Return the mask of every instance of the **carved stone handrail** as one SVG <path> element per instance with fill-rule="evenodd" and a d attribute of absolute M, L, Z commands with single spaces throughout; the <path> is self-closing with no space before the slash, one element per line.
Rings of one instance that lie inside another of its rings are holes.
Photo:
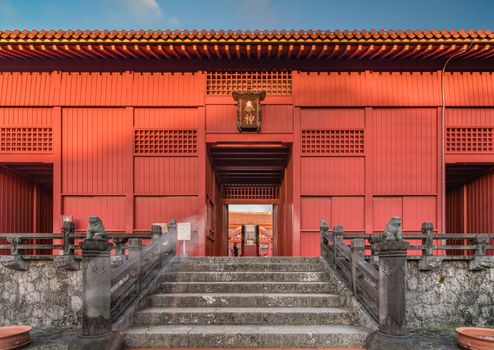
<path fill-rule="evenodd" d="M 321 249 L 322 255 L 352 290 L 357 298 L 359 298 L 363 305 L 376 321 L 379 319 L 378 310 L 378 289 L 379 273 L 374 266 L 365 261 L 362 249 L 358 253 L 357 246 L 363 248 L 363 240 L 358 241 L 358 243 L 353 245 L 354 251 L 343 243 L 343 236 L 344 232 L 342 226 L 335 226 L 332 232 L 328 231 L 328 227 L 321 224 Z"/>
<path fill-rule="evenodd" d="M 409 244 L 403 240 L 401 229 L 401 218 L 393 217 L 389 222 L 383 234 L 374 236 L 370 239 L 373 253 L 378 257 L 378 264 L 372 264 L 366 261 L 364 252 L 366 248 L 364 238 L 353 238 L 350 248 L 344 244 L 344 230 L 342 226 L 335 226 L 333 232 L 329 232 L 329 227 L 324 219 L 321 222 L 321 255 L 350 288 L 368 312 L 379 324 L 379 330 L 371 334 L 367 340 L 366 348 L 372 350 L 393 348 L 400 349 L 418 349 L 418 342 L 406 332 L 406 304 L 405 300 L 406 258 Z"/>
<path fill-rule="evenodd" d="M 87 238 L 78 245 L 82 250 L 83 304 L 82 333 L 69 346 L 69 350 L 90 349 L 105 349 L 112 350 L 123 349 L 123 336 L 118 332 L 112 329 L 115 323 L 123 323 L 131 317 L 138 303 L 147 293 L 152 285 L 159 277 L 163 268 L 175 254 L 176 226 L 174 219 L 168 226 L 168 234 L 163 234 L 160 225 L 153 225 L 151 229 L 151 241 L 147 246 L 143 246 L 140 238 L 129 238 L 127 247 L 120 247 L 118 252 L 122 253 L 128 252 L 128 256 L 118 256 L 123 258 L 116 268 L 111 269 L 112 261 L 111 252 L 113 247 L 100 219 L 96 217 L 90 217 Z"/>
<path fill-rule="evenodd" d="M 148 245 L 143 247 L 140 240 L 133 238 L 129 240 L 128 251 L 128 260 L 123 263 L 112 271 L 111 281 L 112 295 L 112 303 L 111 308 L 112 320 L 118 319 L 122 314 L 133 302 L 143 289 L 145 289 L 158 273 L 160 269 L 170 257 L 175 255 L 176 227 L 174 224 L 168 224 L 169 232 L 162 235 L 161 226 L 153 225 L 151 232 L 153 233 L 152 240 Z"/>
<path fill-rule="evenodd" d="M 424 271 L 434 269 L 439 267 L 443 261 L 469 261 L 469 269 L 475 271 L 494 267 L 494 233 L 470 233 L 466 234 L 452 233 L 437 233 L 433 231 L 434 228 L 431 222 L 426 222 L 422 224 L 422 233 L 405 233 L 402 239 L 411 243 L 407 249 L 407 260 L 419 260 L 419 270 Z M 380 236 L 380 234 L 372 233 L 345 233 L 345 240 L 363 239 L 365 244 L 364 247 L 364 257 L 373 264 L 377 264 L 377 255 L 372 253 L 373 248 L 372 243 L 375 238 Z M 342 234 L 337 230 L 342 230 L 342 226 L 335 226 L 334 231 L 336 235 Z M 417 244 L 418 240 L 422 244 Z M 464 243 L 469 241 L 469 245 Z"/>

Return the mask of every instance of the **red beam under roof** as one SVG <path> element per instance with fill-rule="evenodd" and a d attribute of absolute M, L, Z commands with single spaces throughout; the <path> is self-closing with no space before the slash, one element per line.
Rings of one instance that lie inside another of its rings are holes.
<path fill-rule="evenodd" d="M 469 59 L 491 59 L 494 55 L 494 34 L 490 30 L 448 31 L 375 30 L 315 31 L 275 31 L 230 31 L 216 30 L 154 31 L 149 30 L 111 31 L 52 30 L 30 31 L 0 31 L 0 60 L 17 59 L 75 59 L 79 58 L 98 59 L 181 59 L 185 60 L 200 59 L 276 59 L 287 58 L 323 60 L 328 59 L 412 59 L 431 60 L 446 55 L 452 55 L 463 52 L 462 56 Z"/>

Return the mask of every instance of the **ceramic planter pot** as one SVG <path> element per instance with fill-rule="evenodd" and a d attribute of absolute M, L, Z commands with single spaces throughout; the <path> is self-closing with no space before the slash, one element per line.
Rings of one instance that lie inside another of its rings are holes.
<path fill-rule="evenodd" d="M 458 336 L 457 341 L 459 345 L 467 349 L 478 350 L 489 350 L 494 349 L 494 329 L 484 328 L 465 327 L 461 327 L 456 329 Z"/>
<path fill-rule="evenodd" d="M 7 327 L 0 327 L 0 350 L 4 350 L 17 349 L 25 346 L 31 343 L 31 337 L 29 332 L 33 328 L 29 326 L 9 326 Z"/>

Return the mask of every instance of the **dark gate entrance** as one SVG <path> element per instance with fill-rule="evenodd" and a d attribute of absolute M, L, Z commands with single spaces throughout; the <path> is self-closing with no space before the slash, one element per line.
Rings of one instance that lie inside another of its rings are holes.
<path fill-rule="evenodd" d="M 207 243 L 210 247 L 207 251 L 208 255 L 228 255 L 233 246 L 228 234 L 230 229 L 228 219 L 228 205 L 259 205 L 272 206 L 271 213 L 271 228 L 260 232 L 259 255 L 282 255 L 287 254 L 282 241 L 292 234 L 285 223 L 285 209 L 287 192 L 291 192 L 290 184 L 291 172 L 288 166 L 291 152 L 291 145 L 279 143 L 247 143 L 243 144 L 221 143 L 219 144 L 211 144 L 208 149 L 211 168 L 207 183 L 208 204 L 208 226 L 214 235 L 208 235 Z M 248 224 L 259 225 L 256 219 L 241 224 Z"/>

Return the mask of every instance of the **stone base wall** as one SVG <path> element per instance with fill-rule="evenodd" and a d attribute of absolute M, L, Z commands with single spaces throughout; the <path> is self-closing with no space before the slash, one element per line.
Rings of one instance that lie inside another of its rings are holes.
<path fill-rule="evenodd" d="M 429 271 L 418 271 L 418 261 L 407 261 L 407 319 L 409 328 L 431 327 L 438 328 L 465 325 L 479 326 L 494 325 L 494 269 L 479 271 L 468 271 L 468 262 L 444 262 L 439 268 Z M 24 324 L 39 327 L 80 327 L 82 304 L 81 271 L 67 271 L 56 268 L 52 261 L 28 261 L 28 271 L 17 271 L 5 268 L 0 265 L 0 326 Z"/>
<path fill-rule="evenodd" d="M 418 261 L 408 261 L 407 268 L 407 319 L 409 328 L 430 327 L 438 328 L 463 325 L 468 326 L 479 326 L 494 325 L 494 269 L 479 271 L 468 271 L 468 262 L 457 261 L 445 262 L 436 269 L 429 271 L 418 271 Z"/>
<path fill-rule="evenodd" d="M 40 327 L 80 327 L 82 304 L 81 271 L 67 271 L 56 268 L 52 261 L 28 261 L 28 271 L 17 271 L 6 268 L 0 265 L 0 326 L 15 325 L 23 324 Z"/>

